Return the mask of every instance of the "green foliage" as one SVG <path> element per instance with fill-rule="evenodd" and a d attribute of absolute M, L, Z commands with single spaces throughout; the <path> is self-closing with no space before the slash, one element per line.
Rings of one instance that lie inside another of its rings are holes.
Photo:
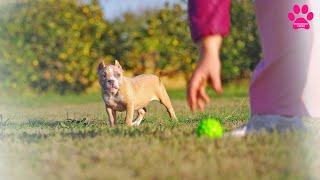
<path fill-rule="evenodd" d="M 186 11 L 179 5 L 170 6 L 167 4 L 162 9 L 154 11 L 148 11 L 141 15 L 135 15 L 128 13 L 124 16 L 123 20 L 116 20 L 112 25 L 114 31 L 107 36 L 105 42 L 109 42 L 105 52 L 119 59 L 126 69 L 132 70 L 134 74 L 139 74 L 148 72 L 163 75 L 167 75 L 172 76 L 179 72 L 186 74 L 191 72 L 191 65 L 195 62 L 197 55 L 197 51 L 195 46 L 191 39 L 188 24 Z"/>
<path fill-rule="evenodd" d="M 31 89 L 39 91 L 52 91 L 62 93 L 67 91 L 76 92 L 82 92 L 93 85 L 97 78 L 95 70 L 97 59 L 104 57 L 109 63 L 115 59 L 119 59 L 124 68 L 134 74 L 149 73 L 169 76 L 184 75 L 185 79 L 189 77 L 198 58 L 198 51 L 191 39 L 188 24 L 187 11 L 180 5 L 166 5 L 161 9 L 146 11 L 139 14 L 126 13 L 123 18 L 108 22 L 104 20 L 101 8 L 96 0 L 83 4 L 76 0 L 29 0 L 16 4 L 12 4 L 8 7 L 1 9 L 0 26 L 0 79 L 1 87 L 8 89 Z M 223 69 L 222 74 L 224 82 L 242 78 L 247 78 L 260 57 L 260 49 L 255 21 L 254 9 L 250 0 L 233 1 L 232 10 L 232 27 L 230 35 L 224 41 L 221 54 Z"/>
<path fill-rule="evenodd" d="M 261 47 L 260 47 L 255 17 L 255 13 L 253 3 L 249 0 L 232 1 L 231 18 L 231 22 L 232 26 L 230 34 L 224 41 L 222 48 L 221 58 L 223 66 L 222 74 L 225 81 L 228 81 L 236 79 L 247 78 L 261 57 Z"/>
<path fill-rule="evenodd" d="M 49 0 L 43 1 L 39 0 L 35 1 L 30 0 L 23 3 L 14 4 L 5 15 L 0 17 L 0 56 L 1 60 L 0 64 L 1 80 L 2 84 L 7 88 L 13 89 L 18 88 L 32 88 L 41 91 L 56 91 L 62 93 L 68 91 L 80 92 L 91 86 L 96 79 L 96 74 L 95 70 L 96 60 L 100 55 L 104 45 L 101 41 L 102 34 L 106 31 L 107 25 L 103 18 L 103 14 L 97 2 L 93 1 L 88 4 L 81 4 L 75 0 Z"/>
<path fill-rule="evenodd" d="M 109 44 L 105 52 L 119 59 L 126 69 L 131 70 L 136 74 L 148 72 L 160 75 L 166 75 L 173 76 L 182 73 L 188 78 L 193 69 L 198 57 L 198 51 L 191 39 L 188 25 L 187 12 L 179 5 L 169 6 L 167 5 L 160 10 L 147 12 L 139 16 L 131 14 L 126 14 L 123 20 L 116 20 L 112 25 L 114 30 L 112 36 L 113 43 Z M 252 70 L 259 59 L 261 50 L 258 39 L 257 28 L 255 21 L 255 14 L 253 4 L 248 0 L 233 1 L 232 6 L 232 26 L 230 34 L 224 41 L 221 54 L 221 58 L 223 67 L 222 75 L 224 82 L 242 78 L 248 78 Z M 105 41 L 110 43 L 109 39 Z"/>

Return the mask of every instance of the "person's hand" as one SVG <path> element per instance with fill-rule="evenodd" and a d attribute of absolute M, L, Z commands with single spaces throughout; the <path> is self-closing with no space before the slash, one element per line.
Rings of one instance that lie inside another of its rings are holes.
<path fill-rule="evenodd" d="M 222 93 L 221 74 L 220 76 L 221 70 L 221 65 L 219 55 L 220 46 L 222 41 L 222 37 L 220 35 L 211 36 L 206 38 L 201 41 L 201 52 L 200 59 L 193 74 L 189 83 L 187 92 L 188 104 L 192 111 L 199 109 L 202 111 L 204 110 L 206 104 L 209 103 L 210 99 L 205 90 L 208 82 L 209 82 L 211 87 L 215 90 L 215 92 L 219 94 Z"/>

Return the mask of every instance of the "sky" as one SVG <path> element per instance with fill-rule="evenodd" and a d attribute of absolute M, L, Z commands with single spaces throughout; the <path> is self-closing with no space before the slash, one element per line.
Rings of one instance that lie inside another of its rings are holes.
<path fill-rule="evenodd" d="M 162 6 L 167 2 L 171 4 L 178 3 L 182 1 L 180 0 L 100 0 L 100 2 L 104 10 L 106 19 L 112 20 L 113 19 L 119 17 L 121 17 L 122 14 L 127 11 L 136 12 L 142 11 L 146 9 L 161 7 Z"/>

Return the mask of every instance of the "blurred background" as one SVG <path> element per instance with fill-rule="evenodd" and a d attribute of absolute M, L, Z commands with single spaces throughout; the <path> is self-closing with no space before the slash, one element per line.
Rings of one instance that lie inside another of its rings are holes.
<path fill-rule="evenodd" d="M 57 94 L 99 92 L 97 81 L 96 68 L 100 58 L 104 58 L 107 63 L 112 63 L 116 58 L 122 64 L 128 75 L 135 75 L 145 73 L 151 73 L 161 76 L 168 88 L 183 89 L 197 61 L 198 53 L 195 45 L 191 39 L 188 25 L 187 0 L 52 0 L 0 0 L 0 94 L 32 93 L 36 94 L 49 92 Z M 224 83 L 242 82 L 250 78 L 252 70 L 262 55 L 257 35 L 257 28 L 255 22 L 254 10 L 251 0 L 232 0 L 232 27 L 230 35 L 224 40 L 221 58 L 223 66 L 222 76 Z"/>

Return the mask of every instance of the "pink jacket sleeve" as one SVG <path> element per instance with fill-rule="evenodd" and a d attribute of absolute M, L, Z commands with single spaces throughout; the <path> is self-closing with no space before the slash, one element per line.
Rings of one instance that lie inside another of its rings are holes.
<path fill-rule="evenodd" d="M 192 39 L 196 42 L 205 37 L 209 35 L 220 34 L 224 36 L 228 35 L 230 28 L 230 10 L 231 0 L 188 0 L 188 12 Z"/>

